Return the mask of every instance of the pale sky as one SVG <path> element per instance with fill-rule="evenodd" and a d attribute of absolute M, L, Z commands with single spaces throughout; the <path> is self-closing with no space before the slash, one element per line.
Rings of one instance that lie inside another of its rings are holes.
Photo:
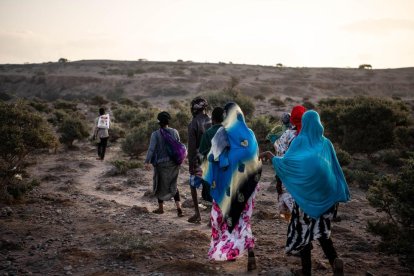
<path fill-rule="evenodd" d="M 282 64 L 297 67 L 356 67 L 364 62 L 376 68 L 414 67 L 414 0 L 0 0 L 0 63 L 32 63 L 57 61 L 61 56 L 70 60 L 93 59 L 136 60 L 142 58 L 157 61 L 191 60 L 197 62 L 226 62 L 268 65 Z"/>

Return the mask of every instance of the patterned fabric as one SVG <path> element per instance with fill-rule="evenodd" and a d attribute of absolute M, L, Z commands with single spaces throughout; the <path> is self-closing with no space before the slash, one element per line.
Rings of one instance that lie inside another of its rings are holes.
<path fill-rule="evenodd" d="M 223 123 L 223 127 L 218 130 L 212 141 L 212 147 L 207 159 L 207 164 L 203 172 L 203 178 L 211 187 L 211 195 L 219 207 L 229 227 L 229 233 L 234 228 L 248 200 L 256 187 L 261 175 L 261 163 L 258 159 L 258 145 L 254 134 L 246 125 L 243 114 L 239 106 L 234 104 L 229 110 Z M 227 146 L 223 147 L 225 140 L 227 140 Z"/>
<path fill-rule="evenodd" d="M 284 157 L 273 157 L 272 162 L 276 173 L 293 197 L 295 201 L 306 214 L 316 219 L 326 212 L 329 208 L 339 202 L 347 202 L 350 197 L 348 186 L 337 158 L 336 153 L 330 140 L 323 136 L 323 127 L 320 121 L 319 114 L 312 110 L 307 112 L 303 115 L 302 122 L 302 129 L 299 135 L 294 139 Z"/>
<path fill-rule="evenodd" d="M 220 261 L 233 260 L 242 255 L 247 251 L 254 248 L 255 239 L 252 233 L 250 222 L 254 206 L 254 199 L 256 194 L 256 190 L 250 197 L 246 204 L 244 209 L 241 214 L 238 222 L 232 232 L 229 232 L 227 222 L 224 217 L 218 204 L 214 200 L 212 207 L 210 220 L 212 225 L 212 237 L 208 254 L 209 260 L 216 260 Z"/>
<path fill-rule="evenodd" d="M 294 138 L 298 135 L 296 129 L 287 129 L 277 141 L 274 144 L 276 155 L 282 157 L 286 152 Z M 292 212 L 293 206 L 294 201 L 291 195 L 286 188 L 282 182 L 281 186 L 282 194 L 279 195 L 278 200 L 278 207 L 280 214 L 287 215 Z"/>
<path fill-rule="evenodd" d="M 330 220 L 332 219 L 335 206 L 332 206 L 330 209 L 317 219 L 312 218 L 299 208 L 299 207 L 295 202 L 292 212 L 292 216 L 288 228 L 288 232 L 286 245 L 285 249 L 286 253 L 292 254 L 296 254 L 302 250 L 305 246 L 314 240 L 321 238 L 324 239 L 328 239 L 331 234 L 331 225 Z"/>
<path fill-rule="evenodd" d="M 289 147 L 289 146 L 293 140 L 297 135 L 297 130 L 295 129 L 287 129 L 281 136 L 280 138 L 275 141 L 274 146 L 276 154 L 276 156 L 280 156 L 280 157 L 284 155 Z"/>

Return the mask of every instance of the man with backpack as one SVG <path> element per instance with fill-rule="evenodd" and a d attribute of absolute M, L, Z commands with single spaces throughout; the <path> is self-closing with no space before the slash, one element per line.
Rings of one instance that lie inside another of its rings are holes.
<path fill-rule="evenodd" d="M 104 160 L 107 143 L 109 136 L 109 132 L 108 132 L 110 124 L 110 121 L 109 114 L 105 114 L 105 109 L 100 107 L 99 111 L 99 115 L 95 120 L 95 125 L 93 137 L 93 140 L 99 139 L 98 146 L 98 157 L 95 159 L 103 161 Z"/>

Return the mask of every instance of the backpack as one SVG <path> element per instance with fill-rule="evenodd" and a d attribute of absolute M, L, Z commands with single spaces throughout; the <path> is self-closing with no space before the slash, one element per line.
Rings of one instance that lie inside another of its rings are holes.
<path fill-rule="evenodd" d="M 110 119 L 109 114 L 107 114 L 99 116 L 97 127 L 103 129 L 109 129 Z"/>
<path fill-rule="evenodd" d="M 178 141 L 166 130 L 160 127 L 160 131 L 161 135 L 166 143 L 168 156 L 178 165 L 182 164 L 187 155 L 187 149 L 185 145 L 179 141 Z"/>

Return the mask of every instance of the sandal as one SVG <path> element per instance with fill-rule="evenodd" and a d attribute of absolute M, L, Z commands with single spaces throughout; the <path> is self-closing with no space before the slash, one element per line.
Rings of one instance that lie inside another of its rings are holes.
<path fill-rule="evenodd" d="M 158 208 L 158 209 L 152 211 L 152 213 L 159 214 L 163 214 L 164 213 L 163 209 Z"/>
<path fill-rule="evenodd" d="M 201 217 L 196 215 L 194 215 L 188 219 L 189 224 L 190 223 L 199 224 L 201 221 Z"/>
<path fill-rule="evenodd" d="M 177 210 L 177 216 L 179 217 L 183 217 L 184 216 L 183 213 L 182 209 L 180 208 L 178 209 Z"/>

